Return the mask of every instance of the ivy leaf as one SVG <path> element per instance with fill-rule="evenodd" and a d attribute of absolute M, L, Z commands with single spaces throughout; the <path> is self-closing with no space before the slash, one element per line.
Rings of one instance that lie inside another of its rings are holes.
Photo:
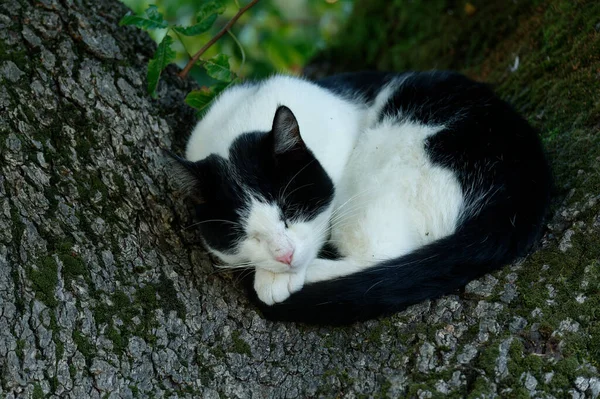
<path fill-rule="evenodd" d="M 213 78 L 220 81 L 225 82 L 230 82 L 233 78 L 233 74 L 229 68 L 229 57 L 224 54 L 219 54 L 204 63 L 204 67 L 208 75 Z"/>
<path fill-rule="evenodd" d="M 156 90 L 160 77 L 161 73 L 176 57 L 176 53 L 171 47 L 173 39 L 167 34 L 159 44 L 153 58 L 149 63 L 147 72 L 148 92 L 152 97 L 156 98 Z"/>
<path fill-rule="evenodd" d="M 129 12 L 120 20 L 119 25 L 121 26 L 128 25 L 132 25 L 145 30 L 162 29 L 168 27 L 168 23 L 164 21 L 163 16 L 155 5 L 150 5 L 145 11 L 143 15 L 133 15 Z"/>
<path fill-rule="evenodd" d="M 195 36 L 205 32 L 210 29 L 210 28 L 214 23 L 219 15 L 215 13 L 203 19 L 198 18 L 198 23 L 189 27 L 175 26 L 172 28 L 177 32 L 186 36 Z"/>

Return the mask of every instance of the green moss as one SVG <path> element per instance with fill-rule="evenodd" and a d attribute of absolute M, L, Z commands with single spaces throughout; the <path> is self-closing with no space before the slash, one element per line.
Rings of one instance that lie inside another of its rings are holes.
<path fill-rule="evenodd" d="M 382 323 L 376 325 L 370 329 L 366 337 L 367 341 L 371 344 L 381 344 L 381 337 L 383 333 L 384 329 L 383 321 Z"/>
<path fill-rule="evenodd" d="M 75 366 L 72 364 L 70 364 L 69 367 L 69 374 L 72 380 L 73 379 L 75 378 L 77 374 L 77 370 Z"/>
<path fill-rule="evenodd" d="M 161 307 L 167 312 L 171 311 L 175 311 L 178 317 L 185 321 L 185 306 L 182 301 L 178 298 L 177 294 L 177 290 L 175 289 L 173 281 L 167 277 L 164 273 L 160 274 L 159 282 L 156 286 L 156 289 L 161 299 Z"/>
<path fill-rule="evenodd" d="M 32 281 L 32 287 L 38 299 L 51 309 L 55 308 L 58 303 L 55 294 L 55 290 L 58 283 L 58 270 L 57 265 L 53 257 L 49 256 L 44 256 L 40 261 L 37 270 L 31 267 L 27 269 L 28 278 Z"/>
<path fill-rule="evenodd" d="M 18 339 L 16 343 L 16 347 L 15 351 L 18 357 L 22 362 L 24 358 L 24 356 L 25 340 L 21 339 Z"/>
<path fill-rule="evenodd" d="M 77 346 L 77 350 L 83 355 L 86 360 L 86 363 L 89 365 L 96 353 L 96 349 L 92 342 L 84 335 L 79 331 L 75 329 L 72 334 L 72 338 Z"/>
<path fill-rule="evenodd" d="M 114 352 L 120 355 L 124 353 L 128 345 L 128 341 L 118 330 L 112 327 L 107 331 L 107 336 L 113 343 Z"/>
<path fill-rule="evenodd" d="M 88 270 L 84 262 L 79 258 L 73 254 L 62 254 L 58 256 L 63 265 L 62 272 L 64 278 L 66 282 L 74 280 L 78 276 L 85 276 L 89 274 Z"/>
<path fill-rule="evenodd" d="M 22 237 L 25 230 L 25 225 L 22 221 L 22 219 L 17 208 L 15 207 L 10 207 L 12 231 L 11 232 L 14 242 L 19 243 Z"/>
<path fill-rule="evenodd" d="M 13 291 L 15 300 L 14 303 L 16 309 L 19 314 L 23 314 L 25 309 L 25 305 L 24 300 L 21 294 L 21 283 L 19 275 L 18 268 L 12 267 L 10 273 L 14 287 Z"/>
<path fill-rule="evenodd" d="M 496 361 L 500 353 L 499 344 L 495 343 L 481 349 L 480 353 L 476 360 L 476 364 L 478 368 L 483 369 L 489 377 L 494 376 L 495 372 Z"/>
<path fill-rule="evenodd" d="M 34 386 L 33 392 L 32 395 L 32 399 L 41 399 L 45 398 L 45 395 L 41 386 L 38 382 Z"/>
<path fill-rule="evenodd" d="M 113 177 L 114 182 L 117 187 L 118 191 L 119 196 L 125 196 L 127 193 L 127 191 L 124 178 L 120 175 L 118 174 L 114 174 Z"/>
<path fill-rule="evenodd" d="M 98 325 L 109 324 L 107 336 L 112 341 L 116 351 L 123 353 L 129 343 L 129 338 L 133 335 L 142 336 L 150 345 L 157 340 L 152 330 L 157 326 L 155 310 L 161 308 L 167 313 L 171 310 L 175 310 L 180 317 L 184 316 L 185 307 L 182 302 L 177 299 L 176 294 L 172 281 L 161 275 L 159 282 L 147 284 L 136 291 L 132 302 L 126 293 L 117 291 L 109 297 L 112 304 L 104 302 L 99 302 L 94 309 L 94 317 Z M 117 329 L 113 324 L 113 316 L 123 321 L 123 325 Z M 138 315 L 141 321 L 137 326 L 133 320 Z"/>
<path fill-rule="evenodd" d="M 223 359 L 226 357 L 226 353 L 222 348 L 218 346 L 215 346 L 210 349 L 210 350 L 213 355 L 214 356 L 218 359 Z"/>
<path fill-rule="evenodd" d="M 56 349 L 55 351 L 55 355 L 57 360 L 62 359 L 65 350 L 63 342 L 59 340 L 55 340 Z"/>
<path fill-rule="evenodd" d="M 14 46 L 9 47 L 5 46 L 3 42 L 0 42 L 0 61 L 11 61 L 15 63 L 20 70 L 27 71 L 30 64 L 30 57 L 27 51 L 21 49 Z"/>
<path fill-rule="evenodd" d="M 232 334 L 232 346 L 231 351 L 241 354 L 244 354 L 248 356 L 252 356 L 251 349 L 248 343 L 240 337 L 240 333 L 237 331 L 233 331 Z"/>
<path fill-rule="evenodd" d="M 55 375 L 52 377 L 48 378 L 48 381 L 50 385 L 50 392 L 54 393 L 58 389 L 59 383 L 58 377 Z"/>
<path fill-rule="evenodd" d="M 108 189 L 107 187 L 102 180 L 98 175 L 91 175 L 88 182 L 90 188 L 90 192 L 92 195 L 99 191 L 104 199 L 108 198 Z"/>
<path fill-rule="evenodd" d="M 338 42 L 321 57 L 336 61 L 336 69 L 359 69 L 357 63 L 363 68 L 374 68 L 382 70 L 398 70 L 436 68 L 447 68 L 456 69 L 479 64 L 492 48 L 496 46 L 502 37 L 512 32 L 517 28 L 519 20 L 510 16 L 525 14 L 532 6 L 531 2 L 487 2 L 483 0 L 474 0 L 470 2 L 477 10 L 472 14 L 465 12 L 465 2 L 446 0 L 420 0 L 407 2 L 403 0 L 385 1 L 375 1 L 363 0 L 357 2 L 344 34 L 338 36 Z M 365 23 L 365 21 L 378 21 L 375 23 Z"/>
<path fill-rule="evenodd" d="M 346 392 L 351 391 L 352 385 L 354 384 L 354 380 L 349 376 L 346 370 L 334 369 L 328 369 L 323 373 L 322 378 L 322 383 L 318 388 L 316 396 L 321 397 L 339 397 L 340 392 Z M 339 383 L 339 387 L 330 385 L 331 380 Z"/>
<path fill-rule="evenodd" d="M 491 397 L 495 395 L 491 388 L 489 381 L 484 378 L 480 376 L 475 379 L 475 380 L 469 390 L 467 398 L 470 399 L 478 399 L 486 397 Z"/>

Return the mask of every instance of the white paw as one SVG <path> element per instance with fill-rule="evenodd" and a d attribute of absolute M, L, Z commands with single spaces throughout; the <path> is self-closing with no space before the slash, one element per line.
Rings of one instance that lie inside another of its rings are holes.
<path fill-rule="evenodd" d="M 254 288 L 258 295 L 259 299 L 267 305 L 271 305 L 286 300 L 291 294 L 300 290 L 304 286 L 305 271 L 301 271 L 294 273 L 274 273 L 257 267 L 255 275 Z"/>

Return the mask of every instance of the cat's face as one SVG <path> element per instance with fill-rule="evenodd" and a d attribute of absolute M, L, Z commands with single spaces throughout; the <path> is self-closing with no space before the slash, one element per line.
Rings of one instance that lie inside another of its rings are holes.
<path fill-rule="evenodd" d="M 178 159 L 178 167 L 174 170 L 185 183 L 190 195 L 197 203 L 197 225 L 209 249 L 227 265 L 232 267 L 253 266 L 276 272 L 284 272 L 305 267 L 312 261 L 327 238 L 329 219 L 334 190 L 332 181 L 302 140 L 297 122 L 292 112 L 287 107 L 278 107 L 271 132 L 250 132 L 239 136 L 232 145 L 227 159 L 214 154 L 196 163 Z"/>

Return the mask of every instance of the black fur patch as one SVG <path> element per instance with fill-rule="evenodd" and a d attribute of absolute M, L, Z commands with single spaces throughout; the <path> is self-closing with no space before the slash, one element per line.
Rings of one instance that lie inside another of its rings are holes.
<path fill-rule="evenodd" d="M 291 222 L 312 220 L 333 200 L 334 188 L 331 180 L 309 149 L 303 148 L 281 154 L 273 154 L 273 132 L 251 132 L 240 135 L 231 145 L 228 159 L 214 154 L 194 164 L 194 175 L 198 182 L 198 196 L 204 201 L 196 207 L 198 225 L 207 244 L 212 248 L 226 253 L 234 251 L 237 243 L 245 237 L 245 228 L 243 220 L 252 198 L 278 205 L 282 212 L 282 219 Z"/>

